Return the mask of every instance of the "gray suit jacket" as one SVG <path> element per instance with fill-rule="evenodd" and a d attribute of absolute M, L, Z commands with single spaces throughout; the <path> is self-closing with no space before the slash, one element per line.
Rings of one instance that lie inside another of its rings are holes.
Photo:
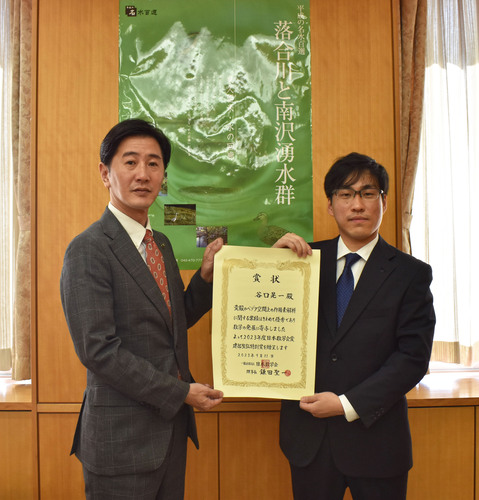
<path fill-rule="evenodd" d="M 336 325 L 336 275 L 337 239 L 312 243 L 312 248 L 321 249 L 320 291 L 316 367 L 316 392 L 330 391 L 338 395 L 345 394 L 361 419 L 350 423 L 342 416 L 319 419 L 300 409 L 297 401 L 283 401 L 282 406 L 280 432 L 281 447 L 290 462 L 299 467 L 307 466 L 315 457 L 323 439 L 328 435 L 335 464 L 344 474 L 359 477 L 389 477 L 405 473 L 412 465 L 412 453 L 406 393 L 418 383 L 427 371 L 432 346 L 435 318 L 430 287 L 432 274 L 430 266 L 396 249 L 380 238 L 365 266 L 339 328 Z"/>
<path fill-rule="evenodd" d="M 86 468 L 97 474 L 111 475 L 147 472 L 160 467 L 166 455 L 172 432 L 172 419 L 183 405 L 192 380 L 188 364 L 187 331 L 211 306 L 212 285 L 204 282 L 197 271 L 186 291 L 183 284 L 170 243 L 165 235 L 154 231 L 154 237 L 164 256 L 172 306 L 171 316 L 155 281 L 131 239 L 114 215 L 107 208 L 102 217 L 72 241 L 66 252 L 61 277 L 61 301 L 77 355 L 87 369 L 87 385 L 72 449 Z M 188 405 L 190 416 L 189 435 L 198 446 L 193 411 Z"/>

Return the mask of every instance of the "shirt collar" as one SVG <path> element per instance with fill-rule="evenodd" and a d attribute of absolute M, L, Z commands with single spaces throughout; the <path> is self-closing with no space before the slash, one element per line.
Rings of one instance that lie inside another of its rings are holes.
<path fill-rule="evenodd" d="M 109 209 L 118 220 L 130 237 L 136 248 L 139 249 L 145 235 L 147 229 L 152 230 L 149 218 L 147 219 L 147 223 L 145 227 L 130 217 L 125 214 L 115 207 L 111 203 L 107 204 Z"/>
<path fill-rule="evenodd" d="M 377 243 L 379 239 L 379 233 L 374 239 L 365 245 L 355 252 L 365 261 L 367 261 L 369 257 Z M 338 243 L 337 256 L 337 261 L 343 257 L 351 252 L 342 239 L 340 235 Z"/>

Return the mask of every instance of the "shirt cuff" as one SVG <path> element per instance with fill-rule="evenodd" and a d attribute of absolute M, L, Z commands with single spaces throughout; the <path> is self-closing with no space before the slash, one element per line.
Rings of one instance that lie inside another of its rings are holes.
<path fill-rule="evenodd" d="M 345 417 L 348 422 L 352 422 L 360 418 L 351 404 L 345 395 L 340 395 L 339 398 L 344 410 Z"/>

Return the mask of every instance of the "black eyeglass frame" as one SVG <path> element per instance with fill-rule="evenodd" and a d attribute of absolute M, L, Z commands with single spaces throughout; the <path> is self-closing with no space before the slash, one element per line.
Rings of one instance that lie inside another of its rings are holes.
<path fill-rule="evenodd" d="M 355 190 L 350 187 L 342 187 L 333 191 L 331 195 L 336 195 L 340 201 L 350 201 L 354 200 L 355 196 L 359 195 L 362 200 L 367 201 L 376 201 L 379 197 L 384 195 L 384 191 L 382 189 L 375 187 L 366 187 L 359 190 Z M 364 191 L 373 191 L 377 192 L 377 196 L 373 198 L 364 198 Z M 341 198 L 337 195 L 339 191 L 348 191 L 353 196 L 346 198 Z"/>

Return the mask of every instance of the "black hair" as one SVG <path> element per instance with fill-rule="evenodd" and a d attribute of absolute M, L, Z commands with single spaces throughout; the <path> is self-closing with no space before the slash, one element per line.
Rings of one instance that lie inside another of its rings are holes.
<path fill-rule="evenodd" d="M 329 170 L 325 177 L 324 184 L 324 188 L 327 198 L 331 199 L 336 189 L 353 185 L 365 174 L 370 175 L 377 180 L 379 188 L 387 195 L 389 187 L 389 177 L 385 168 L 375 160 L 368 156 L 354 152 L 345 156 L 338 158 Z"/>
<path fill-rule="evenodd" d="M 151 137 L 157 141 L 160 147 L 163 157 L 164 168 L 166 169 L 171 156 L 171 146 L 170 142 L 163 132 L 152 124 L 140 119 L 127 119 L 114 126 L 107 134 L 101 143 L 100 152 L 100 161 L 110 169 L 111 162 L 119 147 L 121 142 L 127 138 L 132 137 Z"/>

